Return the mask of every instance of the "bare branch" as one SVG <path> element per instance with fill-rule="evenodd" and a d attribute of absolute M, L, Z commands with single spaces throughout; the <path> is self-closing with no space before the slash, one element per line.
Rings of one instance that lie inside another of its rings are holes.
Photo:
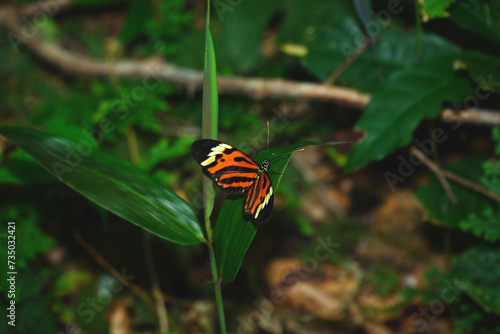
<path fill-rule="evenodd" d="M 142 60 L 126 60 L 111 62 L 106 60 L 89 58 L 65 49 L 58 45 L 49 43 L 40 39 L 40 34 L 28 34 L 24 25 L 25 20 L 21 20 L 22 15 L 29 17 L 38 13 L 49 4 L 62 3 L 54 15 L 67 6 L 70 0 L 49 0 L 18 9 L 8 6 L 0 8 L 0 23 L 9 31 L 8 38 L 13 44 L 14 50 L 18 44 L 23 45 L 35 55 L 54 67 L 66 73 L 75 75 L 108 77 L 114 75 L 145 80 L 161 80 L 186 87 L 189 91 L 202 89 L 203 75 L 202 71 L 177 66 L 157 58 Z M 278 79 L 235 77 L 218 75 L 218 87 L 220 93 L 241 95 L 250 97 L 254 99 L 271 98 L 291 98 L 323 101 L 347 106 L 358 109 L 363 109 L 367 105 L 371 98 L 370 94 L 361 93 L 353 89 L 316 83 L 300 82 Z M 466 123 L 495 126 L 500 125 L 500 111 L 490 111 L 471 109 L 458 114 L 448 109 L 441 112 L 441 118 L 445 121 L 450 122 L 459 120 Z"/>

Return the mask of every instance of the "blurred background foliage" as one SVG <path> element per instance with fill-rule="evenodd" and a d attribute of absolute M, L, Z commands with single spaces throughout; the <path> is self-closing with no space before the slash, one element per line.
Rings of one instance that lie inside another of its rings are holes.
<path fill-rule="evenodd" d="M 307 140 L 363 140 L 356 144 L 310 150 L 295 155 L 281 182 L 270 223 L 260 227 L 236 281 L 224 287 L 229 331 L 234 332 L 255 311 L 259 317 L 246 333 L 300 333 L 300 327 L 309 333 L 394 333 L 500 333 L 500 248 L 500 202 L 450 180 L 457 204 L 453 204 L 437 177 L 421 164 L 397 182 L 388 181 L 387 175 L 401 175 L 402 161 L 409 158 L 408 146 L 431 139 L 439 143 L 428 156 L 434 163 L 500 197 L 500 124 L 445 123 L 439 116 L 443 108 L 477 107 L 498 113 L 500 76 L 500 3 L 493 1 L 360 1 L 361 11 L 351 1 L 307 1 L 213 1 L 212 26 L 219 75 L 272 78 L 309 82 L 324 82 L 333 79 L 335 84 L 373 95 L 363 111 L 335 104 L 304 99 L 256 99 L 235 95 L 220 95 L 220 139 L 251 153 L 261 150 L 266 121 L 278 117 L 285 126 L 271 134 L 271 147 Z M 141 230 L 96 206 L 50 176 L 32 158 L 2 138 L 0 221 L 17 221 L 17 326 L 12 328 L 0 320 L 1 333 L 111 333 L 114 317 L 125 308 L 130 327 L 137 333 L 155 332 L 159 323 L 151 302 L 151 274 L 145 262 L 145 241 Z M 129 161 L 187 200 L 200 216 L 200 171 L 190 154 L 190 144 L 200 136 L 201 92 L 193 87 L 182 87 L 161 81 L 141 97 L 133 92 L 145 82 L 110 73 L 108 77 L 74 76 L 45 63 L 22 46 L 16 53 L 3 27 L 0 52 L 1 124 L 37 128 L 77 141 L 92 138 L 99 149 Z M 125 59 L 164 61 L 186 68 L 202 71 L 206 2 L 196 0 L 140 1 L 130 0 L 77 0 L 39 25 L 37 38 L 61 45 L 86 57 L 110 61 Z M 171 333 L 216 333 L 207 259 L 204 246 L 182 247 L 153 237 L 151 242 L 157 275 L 166 298 Z M 350 298 L 335 296 L 329 303 L 340 303 L 338 316 L 322 317 L 318 306 L 301 304 L 305 296 L 288 294 L 288 301 L 267 313 L 255 303 L 273 291 L 272 277 L 289 277 L 290 272 L 273 269 L 272 259 L 314 259 L 318 238 L 329 236 L 338 244 L 334 251 L 299 282 L 313 282 L 313 300 L 323 293 L 354 286 Z M 102 259 L 129 278 L 132 286 L 123 287 L 102 263 Z M 6 263 L 6 227 L 1 233 L 0 263 Z M 360 11 L 368 15 L 373 39 L 366 38 Z M 433 138 L 433 129 L 441 129 L 447 138 L 442 143 Z M 31 1 L 11 1 L 1 6 L 25 7 Z M 105 118 L 112 121 L 108 132 L 97 132 Z M 452 289 L 454 298 L 449 303 L 442 297 L 444 289 Z M 5 284 L 0 285 L 2 306 L 7 301 Z M 465 104 L 476 96 L 477 105 Z M 431 309 L 425 316 L 420 309 Z"/>

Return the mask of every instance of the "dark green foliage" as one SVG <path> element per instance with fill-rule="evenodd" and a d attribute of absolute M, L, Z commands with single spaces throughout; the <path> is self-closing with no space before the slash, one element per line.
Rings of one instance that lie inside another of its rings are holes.
<path fill-rule="evenodd" d="M 459 258 L 455 260 L 452 273 L 457 286 L 466 293 L 482 307 L 487 312 L 492 312 L 500 314 L 500 287 L 498 284 L 498 277 L 500 277 L 500 252 L 497 247 L 485 246 L 478 246 L 468 250 Z"/>
<path fill-rule="evenodd" d="M 458 227 L 460 221 L 467 218 L 471 214 L 482 211 L 490 205 L 482 195 L 454 183 L 450 184 L 452 190 L 458 201 L 458 205 L 452 204 L 444 191 L 442 186 L 434 175 L 429 175 L 429 185 L 418 188 L 416 194 L 419 199 L 423 204 L 427 211 L 427 218 L 434 223 L 446 226 Z M 480 181 L 482 173 L 481 165 L 484 161 L 475 159 L 470 159 L 444 165 L 443 168 L 474 182 Z"/>
<path fill-rule="evenodd" d="M 454 333 L 460 334 L 463 333 L 486 334 L 500 333 L 500 326 L 497 313 L 487 313 L 477 304 L 469 298 L 462 298 L 458 306 L 459 316 L 453 318 L 454 328 Z"/>
<path fill-rule="evenodd" d="M 458 201 L 458 205 L 452 205 L 435 177 L 431 175 L 429 186 L 420 187 L 417 191 L 417 195 L 428 211 L 428 217 L 437 224 L 458 228 L 464 231 L 469 232 L 490 242 L 489 244 L 480 244 L 467 250 L 462 256 L 455 257 L 452 270 L 445 276 L 470 298 L 461 297 L 458 309 L 461 316 L 456 318 L 457 329 L 455 333 L 461 333 L 472 330 L 476 333 L 496 333 L 500 331 L 500 326 L 496 318 L 500 312 L 500 292 L 498 281 L 500 274 L 500 253 L 495 243 L 500 239 L 500 204 L 487 199 L 483 195 L 452 183 L 451 187 Z M 443 167 L 467 179 L 477 183 L 496 194 L 500 194 L 499 189 L 497 160 L 485 161 L 470 159 L 444 165 Z M 493 131 L 493 138 L 496 142 L 495 153 L 497 154 L 500 147 L 500 137 L 498 127 Z"/>
<path fill-rule="evenodd" d="M 53 275 L 47 268 L 36 272 L 32 272 L 31 264 L 38 256 L 45 253 L 56 244 L 56 240 L 44 234 L 40 228 L 42 214 L 33 205 L 21 204 L 9 208 L 4 202 L 0 206 L 0 217 L 4 231 L 0 235 L 0 245 L 5 249 L 7 244 L 7 221 L 16 222 L 15 227 L 16 248 L 15 259 L 16 271 L 17 271 L 15 288 L 16 315 L 16 327 L 9 326 L 6 320 L 0 322 L 0 332 L 7 333 L 50 332 L 55 329 L 55 320 L 52 316 L 49 308 L 55 296 L 44 292 L 44 287 Z M 0 304 L 6 308 L 8 302 L 7 298 L 8 284 L 0 284 Z M 7 254 L 3 248 L 0 252 L 0 260 L 7 269 Z M 6 282 L 6 270 L 1 270 L 0 275 L 1 282 Z M 23 317 L 28 317 L 31 321 L 22 321 Z M 5 316 L 5 310 L 1 314 Z"/>
<path fill-rule="evenodd" d="M 374 64 L 370 53 L 365 53 L 356 60 L 352 60 L 353 64 L 346 69 L 338 78 L 336 82 L 359 90 L 373 93 L 382 90 L 390 81 L 392 76 L 406 68 L 414 66 L 419 63 L 415 40 L 415 31 L 406 32 L 398 30 L 389 31 L 381 30 L 380 36 L 381 40 L 377 45 L 377 63 L 381 72 L 371 70 Z M 354 18 L 346 18 L 331 28 L 314 37 L 309 43 L 309 51 L 302 61 L 305 67 L 321 80 L 326 80 L 331 73 L 346 62 L 361 46 L 363 39 L 363 34 Z M 424 48 L 429 51 L 426 56 L 431 58 L 459 51 L 457 47 L 439 36 L 427 32 L 423 37 Z M 406 82 L 411 83 L 413 79 Z"/>
<path fill-rule="evenodd" d="M 18 205 L 15 207 L 8 207 L 4 202 L 0 206 L 0 219 L 5 222 L 10 221 L 16 222 L 15 235 L 16 242 L 20 244 L 26 239 L 31 241 L 23 247 L 18 247 L 16 251 L 16 265 L 18 269 L 25 269 L 30 261 L 40 254 L 42 254 L 55 245 L 55 240 L 45 235 L 40 229 L 40 213 L 33 207 L 29 205 Z M 7 265 L 7 255 L 3 250 L 0 254 L 0 261 Z M 3 232 L 0 237 L 2 241 L 2 246 L 6 245 L 7 235 Z M 0 292 L 6 292 L 7 285 L 3 284 L 0 287 Z M 1 275 L 6 275 L 4 270 Z"/>
<path fill-rule="evenodd" d="M 453 23 L 467 31 L 471 31 L 480 36 L 496 44 L 500 44 L 500 7 L 498 2 L 493 1 L 484 3 L 484 5 L 479 1 L 458 1 L 457 5 L 450 10 L 450 18 Z"/>
<path fill-rule="evenodd" d="M 500 239 L 500 227 L 499 223 L 500 211 L 500 204 L 486 198 L 480 193 L 471 191 L 463 186 L 452 183 L 451 187 L 458 201 L 458 205 L 451 204 L 437 178 L 432 175 L 428 186 L 420 187 L 417 191 L 417 195 L 428 211 L 428 218 L 438 224 L 449 226 L 458 227 L 462 230 L 471 232 L 478 237 L 482 237 L 489 241 L 496 241 Z M 471 159 L 448 164 L 443 167 L 461 176 L 468 180 L 484 185 L 485 188 L 496 194 L 500 194 L 498 165 L 496 161 L 483 161 L 475 159 Z M 496 151 L 500 146 L 499 129 L 493 129 L 493 139 L 497 141 Z"/>
<path fill-rule="evenodd" d="M 386 297 L 390 294 L 395 292 L 399 290 L 399 283 L 401 279 L 401 275 L 396 271 L 390 267 L 384 265 L 379 263 L 374 263 L 368 275 L 368 278 L 373 286 L 377 294 L 383 297 Z"/>

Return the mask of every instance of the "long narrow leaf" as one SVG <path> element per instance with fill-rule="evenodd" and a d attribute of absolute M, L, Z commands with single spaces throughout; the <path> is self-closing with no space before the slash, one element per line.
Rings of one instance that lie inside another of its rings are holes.
<path fill-rule="evenodd" d="M 217 82 L 216 63 L 215 52 L 212 37 L 209 29 L 210 11 L 210 3 L 207 8 L 207 12 L 205 50 L 204 79 L 203 88 L 202 132 L 202 138 L 217 139 L 218 119 L 218 97 Z M 210 178 L 203 177 L 203 184 L 205 203 L 205 217 L 210 217 L 212 212 L 215 198 L 215 194 Z M 210 239 L 211 227 L 207 227 L 207 231 Z"/>
<path fill-rule="evenodd" d="M 98 205 L 135 224 L 163 238 L 175 243 L 187 245 L 199 243 L 204 240 L 203 234 L 195 214 L 187 203 L 170 190 L 158 184 L 150 177 L 127 162 L 99 151 L 86 141 L 74 142 L 58 136 L 29 129 L 1 126 L 0 133 L 29 154 L 36 160 L 48 171 L 60 180 Z"/>
<path fill-rule="evenodd" d="M 204 73 L 203 94 L 203 138 L 217 139 L 218 111 L 218 99 L 217 80 L 216 65 L 215 52 L 212 37 L 210 31 L 207 27 L 206 38 L 205 63 Z"/>

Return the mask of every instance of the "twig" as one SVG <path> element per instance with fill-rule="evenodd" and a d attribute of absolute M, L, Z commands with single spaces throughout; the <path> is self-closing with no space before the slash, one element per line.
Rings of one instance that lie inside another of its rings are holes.
<path fill-rule="evenodd" d="M 369 49 L 370 45 L 369 40 L 365 39 L 359 48 L 343 62 L 340 66 L 335 69 L 325 81 L 324 84 L 327 85 L 332 85 L 339 76 L 358 58 L 365 52 Z"/>
<path fill-rule="evenodd" d="M 203 71 L 179 67 L 157 58 L 136 61 L 132 60 L 124 60 L 111 63 L 104 60 L 92 59 L 67 50 L 58 45 L 47 42 L 40 39 L 40 33 L 27 37 L 20 15 L 26 15 L 26 13 L 36 13 L 36 5 L 32 4 L 27 8 L 16 9 L 11 6 L 0 7 L 0 24 L 9 31 L 8 35 L 9 39 L 23 45 L 35 55 L 54 67 L 66 73 L 75 75 L 108 77 L 112 74 L 125 77 L 142 79 L 147 84 L 160 80 L 187 87 L 190 91 L 201 89 L 203 81 Z M 362 93 L 352 89 L 336 86 L 330 86 L 320 83 L 296 82 L 287 80 L 239 77 L 231 77 L 219 75 L 218 80 L 219 93 L 234 94 L 246 96 L 256 99 L 271 98 L 294 98 L 312 100 L 316 100 L 344 105 L 358 109 L 362 109 L 370 102 L 371 95 Z M 447 111 L 441 113 L 441 118 L 445 121 L 453 121 L 457 118 L 466 123 L 490 125 L 496 126 L 500 124 L 500 117 L 490 117 L 495 113 L 500 113 L 500 111 L 485 112 L 484 110 L 469 109 L 467 118 Z M 28 15 L 22 19 L 30 20 L 32 18 Z M 40 2 L 36 4 L 45 4 Z"/>
<path fill-rule="evenodd" d="M 444 121 L 449 122 L 464 122 L 470 124 L 496 126 L 500 125 L 500 112 L 495 110 L 479 109 L 466 109 L 456 112 L 451 109 L 444 109 L 441 113 L 441 117 Z"/>
<path fill-rule="evenodd" d="M 131 282 L 127 280 L 105 259 L 86 241 L 82 238 L 78 232 L 74 232 L 73 234 L 78 243 L 93 257 L 95 261 L 118 280 L 122 285 L 126 287 L 135 294 L 141 299 L 153 310 L 155 309 L 154 303 L 148 293 L 140 287 Z"/>
<path fill-rule="evenodd" d="M 424 153 L 419 150 L 415 147 L 411 147 L 410 149 L 412 153 L 431 169 L 441 181 L 441 177 L 438 175 L 441 175 L 463 186 L 471 189 L 499 203 L 500 203 L 500 196 L 490 191 L 481 185 L 474 182 L 468 180 L 456 174 L 446 170 L 440 168 L 427 158 Z M 447 188 L 450 189 L 450 193 L 453 195 L 449 186 L 449 184 L 446 188 L 442 181 L 445 192 Z M 454 202 L 450 198 L 450 201 Z"/>
<path fill-rule="evenodd" d="M 457 175 L 449 171 L 443 170 L 443 174 L 449 179 L 455 182 L 473 190 L 499 203 L 500 203 L 500 196 L 490 191 L 479 184 L 472 182 Z"/>
<path fill-rule="evenodd" d="M 456 204 L 457 200 L 442 170 L 422 152 L 418 149 L 415 146 L 410 147 L 410 151 L 421 161 L 435 174 L 442 186 L 447 196 L 452 204 Z"/>

